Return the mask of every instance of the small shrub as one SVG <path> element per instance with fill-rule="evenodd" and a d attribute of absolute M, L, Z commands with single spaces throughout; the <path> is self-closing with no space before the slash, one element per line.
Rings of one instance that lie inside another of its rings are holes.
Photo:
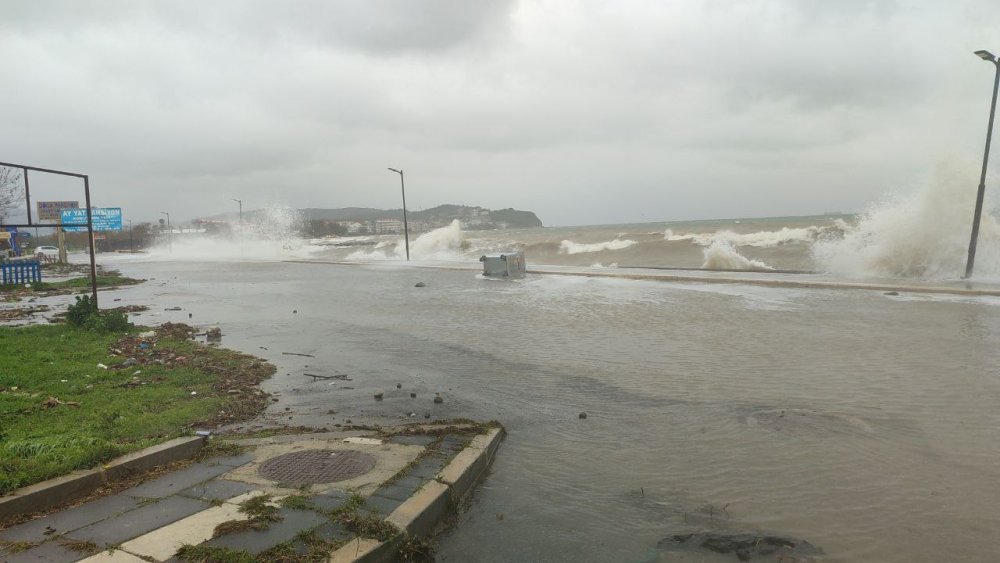
<path fill-rule="evenodd" d="M 100 312 L 91 296 L 84 295 L 76 297 L 76 302 L 69 307 L 67 314 L 67 322 L 74 326 L 97 332 L 126 332 L 132 325 L 124 312 L 112 311 Z"/>
<path fill-rule="evenodd" d="M 98 314 L 96 302 L 88 295 L 77 296 L 75 303 L 69 306 L 67 314 L 67 322 L 73 326 L 82 327 L 87 323 L 90 318 Z"/>

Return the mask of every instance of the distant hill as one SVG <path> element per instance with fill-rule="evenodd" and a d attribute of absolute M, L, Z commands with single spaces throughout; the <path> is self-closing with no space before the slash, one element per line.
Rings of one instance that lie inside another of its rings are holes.
<path fill-rule="evenodd" d="M 471 228 L 482 229 L 521 228 L 543 227 L 542 221 L 532 212 L 512 209 L 491 210 L 480 207 L 448 204 L 416 211 L 408 210 L 407 217 L 410 222 L 421 222 L 431 226 L 441 226 L 446 225 L 457 219 Z M 322 208 L 308 208 L 296 210 L 301 220 L 306 221 L 369 222 L 381 219 L 403 219 L 402 209 L 383 209 L 350 207 L 332 209 Z M 265 210 L 244 211 L 244 220 L 251 222 L 256 222 L 266 215 Z M 207 218 L 218 220 L 233 220 L 236 216 L 232 212 Z"/>

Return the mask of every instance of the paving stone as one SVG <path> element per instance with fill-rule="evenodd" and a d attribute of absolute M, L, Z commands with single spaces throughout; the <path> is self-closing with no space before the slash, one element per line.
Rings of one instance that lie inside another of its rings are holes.
<path fill-rule="evenodd" d="M 407 476 L 413 476 L 428 480 L 433 478 L 444 468 L 448 461 L 447 457 L 436 455 L 431 455 L 424 458 L 407 472 Z"/>
<path fill-rule="evenodd" d="M 408 476 L 398 480 L 391 484 L 380 487 L 375 493 L 376 495 L 387 498 L 401 501 L 405 501 L 418 489 L 424 484 L 425 480 L 416 476 Z"/>
<path fill-rule="evenodd" d="M 339 541 L 347 540 L 354 536 L 354 534 L 345 529 L 341 524 L 327 521 L 315 529 L 315 533 L 320 537 L 328 540 Z"/>
<path fill-rule="evenodd" d="M 37 563 L 41 562 L 48 563 L 68 563 L 77 561 L 81 558 L 81 554 L 67 549 L 55 541 L 49 541 L 31 549 L 16 554 L 8 555 L 0 551 L 0 560 L 4 563 Z"/>
<path fill-rule="evenodd" d="M 253 490 L 253 486 L 245 483 L 220 479 L 215 479 L 204 483 L 181 491 L 180 495 L 202 500 L 226 500 L 248 492 Z"/>
<path fill-rule="evenodd" d="M 209 507 L 209 503 L 180 496 L 174 496 L 141 507 L 126 513 L 102 521 L 69 533 L 66 537 L 84 541 L 91 541 L 100 546 L 115 545 L 186 517 Z"/>
<path fill-rule="evenodd" d="M 350 496 L 349 492 L 334 489 L 310 498 L 311 502 L 318 508 L 322 510 L 331 510 L 340 507 Z"/>
<path fill-rule="evenodd" d="M 100 521 L 135 508 L 139 505 L 138 501 L 131 497 L 120 494 L 99 499 L 19 525 L 7 529 L 0 532 L 0 539 L 11 541 L 28 541 L 38 543 L 47 539 L 54 534 L 62 534 Z M 45 534 L 47 528 L 55 530 L 52 534 Z"/>
<path fill-rule="evenodd" d="M 469 440 L 468 438 L 460 435 L 448 434 L 442 440 L 438 449 L 446 454 L 453 454 L 464 449 Z"/>
<path fill-rule="evenodd" d="M 244 465 L 254 460 L 254 453 L 245 453 L 236 456 L 214 457 L 204 460 L 204 463 L 208 465 L 224 465 L 233 468 Z"/>
<path fill-rule="evenodd" d="M 121 545 L 123 550 L 159 561 L 172 557 L 185 544 L 196 545 L 211 539 L 216 527 L 227 521 L 247 519 L 246 515 L 242 514 L 238 506 L 225 503 L 209 508 L 135 538 Z"/>
<path fill-rule="evenodd" d="M 120 550 L 115 550 L 109 551 L 105 550 L 78 563 L 144 563 L 145 560 Z"/>
<path fill-rule="evenodd" d="M 401 500 L 391 499 L 379 496 L 380 495 L 371 495 L 366 501 L 366 507 L 375 511 L 384 516 L 388 515 L 398 507 L 402 502 Z"/>
<path fill-rule="evenodd" d="M 208 480 L 230 471 L 232 467 L 225 465 L 211 465 L 201 462 L 179 471 L 173 472 L 126 491 L 124 493 L 130 496 L 146 498 L 162 498 L 179 492 L 192 486 Z"/>
<path fill-rule="evenodd" d="M 391 442 L 400 444 L 409 445 L 427 446 L 436 440 L 437 438 L 433 436 L 417 435 L 399 435 L 391 438 Z"/>
<path fill-rule="evenodd" d="M 314 533 L 321 538 L 332 541 L 347 541 L 355 536 L 337 523 L 327 522 L 314 529 Z M 293 550 L 300 555 L 305 555 L 309 553 L 310 549 L 308 544 L 301 539 L 295 539 L 291 545 Z"/>
<path fill-rule="evenodd" d="M 271 523 L 266 530 L 257 531 L 251 530 L 227 534 L 207 541 L 202 545 L 217 547 L 225 547 L 248 551 L 253 554 L 257 554 L 274 546 L 291 540 L 300 532 L 314 528 L 325 522 L 325 517 L 311 510 L 297 510 L 283 509 L 278 512 L 282 517 L 282 521 Z"/>

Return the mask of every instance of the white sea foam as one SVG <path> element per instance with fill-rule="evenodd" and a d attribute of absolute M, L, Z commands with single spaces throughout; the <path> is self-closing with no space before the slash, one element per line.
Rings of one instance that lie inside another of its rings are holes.
<path fill-rule="evenodd" d="M 468 253 L 469 245 L 461 228 L 460 221 L 454 220 L 451 224 L 422 234 L 410 243 L 410 259 L 421 260 L 464 261 L 469 259 Z M 393 241 L 380 241 L 373 250 L 358 250 L 348 255 L 345 260 L 354 261 L 381 261 L 406 259 L 406 249 L 403 237 Z"/>
<path fill-rule="evenodd" d="M 664 232 L 664 240 L 671 241 L 689 241 L 702 246 L 709 246 L 718 241 L 726 242 L 736 247 L 748 246 L 766 248 L 797 242 L 812 242 L 832 231 L 839 232 L 842 228 L 836 223 L 832 226 L 813 226 L 794 228 L 784 227 L 777 231 L 760 231 L 748 233 L 738 233 L 726 230 L 709 233 L 695 233 L 675 234 L 670 228 Z"/>
<path fill-rule="evenodd" d="M 560 244 L 559 253 L 572 255 L 574 254 L 589 253 L 610 250 L 620 250 L 636 244 L 636 241 L 625 239 L 616 239 L 614 240 L 596 243 L 576 243 L 569 240 L 563 240 Z"/>
<path fill-rule="evenodd" d="M 231 234 L 207 234 L 179 233 L 160 239 L 156 245 L 148 249 L 141 259 L 179 261 L 273 261 L 297 258 L 306 258 L 325 247 L 315 241 L 307 241 L 295 235 L 300 215 L 294 210 L 283 207 L 272 207 L 255 214 L 253 221 L 245 223 L 241 229 L 239 225 L 234 225 Z"/>
<path fill-rule="evenodd" d="M 894 197 L 870 207 L 856 226 L 848 227 L 841 238 L 818 241 L 813 247 L 813 255 L 817 262 L 830 272 L 851 277 L 885 276 L 939 279 L 959 277 L 964 273 L 976 192 L 977 165 L 948 162 L 939 165 L 928 184 L 912 193 Z M 975 271 L 976 278 L 1000 278 L 1000 224 L 994 215 L 984 211 L 981 221 Z M 988 201 L 983 210 L 992 209 Z"/>
<path fill-rule="evenodd" d="M 774 269 L 761 261 L 746 258 L 738 252 L 731 242 L 724 240 L 716 240 L 704 250 L 704 262 L 701 268 L 713 270 L 737 270 L 760 271 L 769 271 Z"/>

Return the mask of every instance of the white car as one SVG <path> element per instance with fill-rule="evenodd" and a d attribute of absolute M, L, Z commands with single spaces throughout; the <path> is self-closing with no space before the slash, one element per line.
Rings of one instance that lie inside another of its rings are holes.
<path fill-rule="evenodd" d="M 38 246 L 33 251 L 36 257 L 40 259 L 47 258 L 57 258 L 59 254 L 58 248 L 53 246 Z"/>

